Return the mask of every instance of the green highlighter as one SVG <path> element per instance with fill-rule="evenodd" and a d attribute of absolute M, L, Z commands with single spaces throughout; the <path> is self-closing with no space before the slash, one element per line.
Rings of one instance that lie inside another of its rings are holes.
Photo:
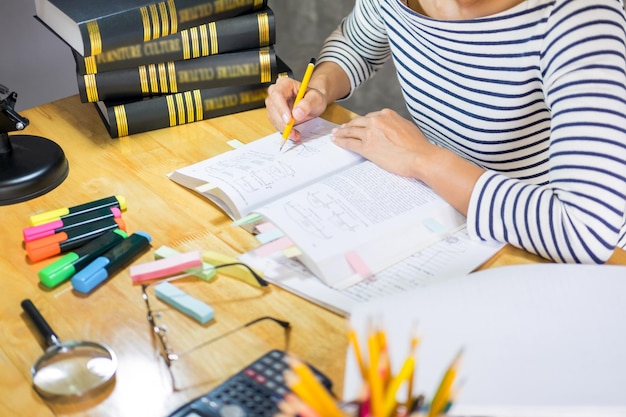
<path fill-rule="evenodd" d="M 74 251 L 66 254 L 61 258 L 40 270 L 38 274 L 41 283 L 47 287 L 52 288 L 71 278 L 74 274 L 88 265 L 95 259 L 115 246 L 127 237 L 127 233 L 120 229 L 113 229 L 88 242 Z"/>

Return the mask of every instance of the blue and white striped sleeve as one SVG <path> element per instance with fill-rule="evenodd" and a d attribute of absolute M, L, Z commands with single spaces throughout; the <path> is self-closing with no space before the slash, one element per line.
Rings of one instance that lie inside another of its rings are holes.
<path fill-rule="evenodd" d="M 343 98 L 349 98 L 356 88 L 372 77 L 377 70 L 385 63 L 390 56 L 389 44 L 385 27 L 377 2 L 357 0 L 355 6 L 349 15 L 345 17 L 339 25 L 327 38 L 319 55 L 318 62 L 330 61 L 336 63 L 342 68 L 349 78 L 351 87 L 349 95 Z"/>
<path fill-rule="evenodd" d="M 549 180 L 547 184 L 532 185 L 489 171 L 481 176 L 472 194 L 468 216 L 468 231 L 482 239 L 507 242 L 557 262 L 602 263 L 608 259 L 617 245 L 624 240 L 624 223 L 626 208 L 626 56 L 624 12 L 620 2 L 613 0 L 596 0 L 589 2 L 572 0 L 558 2 L 550 18 L 543 44 L 541 63 L 544 94 L 551 113 L 550 158 Z"/>

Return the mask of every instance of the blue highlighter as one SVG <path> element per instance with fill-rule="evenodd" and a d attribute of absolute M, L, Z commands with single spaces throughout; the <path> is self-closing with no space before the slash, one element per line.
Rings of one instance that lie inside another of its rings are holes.
<path fill-rule="evenodd" d="M 134 259 L 150 248 L 151 236 L 145 232 L 137 231 L 94 260 L 87 266 L 72 277 L 71 282 L 74 290 L 86 294 L 91 292 L 99 285 L 128 265 Z"/>

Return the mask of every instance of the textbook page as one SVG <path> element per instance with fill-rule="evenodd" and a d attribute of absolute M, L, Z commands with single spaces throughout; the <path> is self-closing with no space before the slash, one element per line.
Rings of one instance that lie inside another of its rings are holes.
<path fill-rule="evenodd" d="M 337 125 L 320 118 L 316 118 L 298 126 L 303 138 L 301 143 L 287 142 L 281 152 L 280 148 L 283 141 L 281 133 L 277 132 L 232 150 L 189 166 L 179 169 L 168 175 L 170 179 L 205 196 L 219 206 L 233 219 L 238 219 L 252 212 L 256 208 L 292 191 L 316 181 L 320 178 L 364 160 L 359 155 L 334 145 L 330 139 L 330 131 Z"/>
<path fill-rule="evenodd" d="M 421 340 L 417 349 L 417 364 L 414 394 L 425 394 L 427 401 L 432 397 L 446 368 L 459 351 L 463 349 L 457 380 L 459 389 L 449 414 L 454 416 L 543 417 L 602 417 L 626 415 L 626 278 L 626 267 L 613 265 L 528 264 L 493 268 L 379 300 L 357 305 L 350 316 L 350 325 L 359 337 L 362 355 L 367 356 L 366 339 L 373 317 L 386 333 L 393 374 L 397 372 L 409 351 L 411 337 L 416 329 Z M 351 347 L 347 352 L 343 399 L 349 401 L 362 392 L 361 375 Z"/>
<path fill-rule="evenodd" d="M 281 230 L 303 254 L 298 258 L 316 276 L 328 285 L 337 288 L 345 288 L 402 260 L 464 226 L 466 218 L 419 180 L 399 176 L 386 171 L 369 161 L 364 161 L 254 210 Z"/>
<path fill-rule="evenodd" d="M 263 272 L 265 279 L 274 284 L 340 315 L 349 316 L 353 308 L 357 305 L 406 291 L 431 285 L 452 278 L 465 276 L 492 257 L 503 245 L 471 240 L 464 228 L 365 280 L 342 290 L 331 288 L 314 276 L 306 267 L 296 260 L 285 257 L 279 254 L 266 257 L 258 255 L 253 250 L 238 256 L 241 261 L 258 270 Z"/>

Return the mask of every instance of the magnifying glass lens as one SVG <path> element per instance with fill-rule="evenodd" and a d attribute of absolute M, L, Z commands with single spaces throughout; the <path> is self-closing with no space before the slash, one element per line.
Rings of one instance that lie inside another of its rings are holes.
<path fill-rule="evenodd" d="M 96 346 L 84 345 L 78 343 L 71 346 L 63 345 L 49 349 L 46 353 L 33 368 L 33 382 L 36 388 L 47 394 L 54 395 L 80 395 L 103 384 L 111 379 L 116 371 L 116 362 L 107 351 Z"/>

